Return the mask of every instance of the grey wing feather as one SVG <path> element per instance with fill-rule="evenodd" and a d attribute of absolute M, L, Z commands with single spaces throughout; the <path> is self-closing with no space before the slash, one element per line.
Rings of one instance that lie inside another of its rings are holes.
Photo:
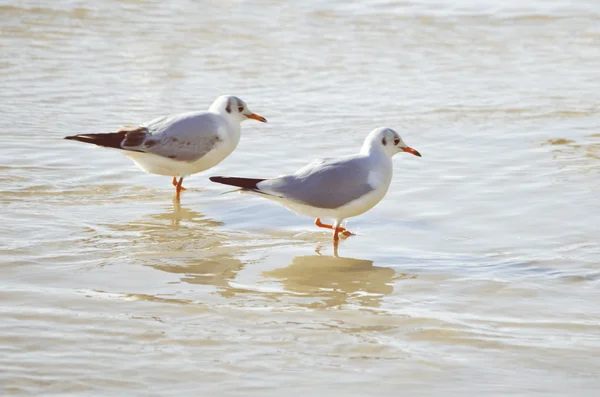
<path fill-rule="evenodd" d="M 318 160 L 304 167 L 292 175 L 276 178 L 263 182 L 258 185 L 260 189 L 272 194 L 315 207 L 331 209 L 337 208 L 363 196 L 374 189 L 368 182 L 369 174 L 369 169 L 366 163 L 366 158 L 352 156 L 340 159 L 330 159 Z"/>
<path fill-rule="evenodd" d="M 196 112 L 158 118 L 145 125 L 145 135 L 142 142 L 132 142 L 136 145 L 128 145 L 126 139 L 121 146 L 125 149 L 147 152 L 180 161 L 192 162 L 198 160 L 215 148 L 222 140 L 220 132 L 222 125 L 214 115 L 206 112 Z"/>

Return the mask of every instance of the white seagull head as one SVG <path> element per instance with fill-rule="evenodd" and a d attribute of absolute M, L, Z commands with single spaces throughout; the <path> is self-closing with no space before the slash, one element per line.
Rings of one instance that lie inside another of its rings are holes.
<path fill-rule="evenodd" d="M 361 152 L 366 153 L 370 153 L 376 150 L 381 150 L 390 158 L 396 154 L 402 152 L 410 153 L 421 158 L 421 154 L 416 150 L 408 146 L 403 140 L 397 132 L 390 128 L 383 127 L 374 129 L 366 138 Z"/>
<path fill-rule="evenodd" d="M 266 123 L 268 121 L 263 117 L 250 111 L 246 103 L 236 96 L 224 95 L 217 98 L 210 107 L 209 111 L 215 112 L 225 117 L 236 121 L 240 123 L 248 119 L 252 119 Z"/>

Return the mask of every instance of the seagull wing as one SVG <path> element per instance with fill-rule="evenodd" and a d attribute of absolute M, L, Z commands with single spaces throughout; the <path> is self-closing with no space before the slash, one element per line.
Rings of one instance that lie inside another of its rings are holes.
<path fill-rule="evenodd" d="M 368 158 L 356 155 L 335 159 L 329 159 L 317 160 L 298 170 L 295 174 L 267 180 L 256 184 L 259 191 L 303 204 L 319 208 L 334 209 L 342 206 L 360 198 L 375 189 L 369 182 L 369 175 Z"/>

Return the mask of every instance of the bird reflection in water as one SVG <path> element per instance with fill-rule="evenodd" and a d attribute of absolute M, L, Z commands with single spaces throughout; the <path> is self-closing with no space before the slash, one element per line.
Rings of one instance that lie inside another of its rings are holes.
<path fill-rule="evenodd" d="M 136 258 L 146 265 L 161 271 L 177 274 L 182 282 L 220 286 L 226 286 L 229 280 L 233 279 L 239 270 L 243 267 L 243 263 L 235 256 L 235 248 L 226 242 L 231 240 L 230 233 L 224 231 L 221 227 L 223 223 L 209 218 L 201 213 L 182 206 L 179 201 L 174 200 L 167 211 L 144 216 L 145 217 L 121 225 L 120 229 L 136 233 L 135 244 L 130 247 L 135 250 Z"/>
<path fill-rule="evenodd" d="M 216 221 L 207 217 L 203 214 L 197 211 L 194 211 L 182 206 L 180 200 L 174 199 L 172 201 L 172 206 L 168 206 L 169 210 L 159 214 L 152 215 L 152 218 L 156 220 L 166 220 L 170 221 L 171 225 L 175 227 L 179 227 L 182 221 L 186 221 L 190 222 L 190 226 L 204 230 L 207 228 L 213 230 L 218 227 L 223 226 L 223 222 Z"/>
<path fill-rule="evenodd" d="M 299 299 L 310 299 L 309 307 L 332 307 L 352 303 L 369 306 L 379 306 L 383 297 L 392 293 L 394 288 L 393 284 L 398 275 L 392 268 L 376 266 L 369 260 L 318 255 L 311 256 L 298 256 L 294 258 L 291 264 L 287 267 L 264 272 L 263 277 L 277 279 L 287 291 L 297 294 Z M 413 278 L 411 275 L 403 278 Z"/>
<path fill-rule="evenodd" d="M 188 240 L 197 237 L 207 237 L 218 233 L 218 228 L 224 224 L 207 217 L 201 213 L 182 206 L 179 202 L 174 200 L 172 204 L 167 207 L 167 209 L 157 213 L 146 214 L 136 219 L 123 224 L 113 225 L 117 230 L 127 232 L 137 232 L 143 241 L 150 240 L 156 242 L 169 241 L 178 242 L 176 241 L 185 242 L 181 237 L 186 236 Z"/>
<path fill-rule="evenodd" d="M 296 256 L 288 266 L 255 274 L 260 278 L 247 287 L 232 282 L 246 266 L 261 266 L 262 260 L 257 258 L 255 254 L 262 258 L 265 252 L 275 253 L 272 239 L 263 240 L 254 235 L 239 234 L 232 238 L 231 231 L 224 231 L 221 224 L 198 212 L 183 208 L 175 201 L 170 211 L 152 215 L 143 220 L 127 223 L 128 230 L 137 232 L 136 245 L 137 257 L 142 259 L 144 264 L 158 270 L 178 275 L 179 281 L 191 284 L 216 286 L 219 295 L 229 299 L 242 298 L 245 303 L 251 295 L 261 296 L 272 302 L 292 301 L 298 306 L 314 308 L 333 307 L 348 304 L 376 307 L 380 305 L 383 297 L 393 292 L 395 280 L 416 277 L 399 274 L 392 268 L 377 266 L 370 260 L 341 257 L 334 251 L 335 256 L 322 255 L 321 250 L 317 248 L 318 255 Z M 263 289 L 260 283 L 279 282 L 284 290 Z M 259 262 L 251 264 L 250 257 Z"/>

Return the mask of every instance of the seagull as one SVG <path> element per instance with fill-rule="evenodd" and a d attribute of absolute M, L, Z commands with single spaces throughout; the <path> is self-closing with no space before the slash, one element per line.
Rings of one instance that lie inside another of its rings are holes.
<path fill-rule="evenodd" d="M 214 176 L 209 178 L 213 182 L 239 187 L 241 191 L 256 194 L 279 203 L 294 213 L 315 218 L 315 226 L 334 230 L 333 239 L 337 243 L 340 233 L 345 237 L 353 234 L 340 225 L 344 219 L 360 215 L 375 206 L 386 194 L 391 182 L 393 170 L 392 158 L 396 153 L 405 152 L 421 157 L 419 152 L 406 145 L 398 133 L 389 128 L 376 128 L 368 135 L 359 153 L 343 157 L 317 160 L 300 169 L 296 173 L 269 179 L 246 178 Z M 322 223 L 321 218 L 333 219 L 333 225 Z"/>
<path fill-rule="evenodd" d="M 121 150 L 123 154 L 131 159 L 143 170 L 148 173 L 174 177 L 172 183 L 176 190 L 176 198 L 179 199 L 182 190 L 186 190 L 182 185 L 183 179 L 188 176 L 214 167 L 233 152 L 240 140 L 240 123 L 248 118 L 267 123 L 265 118 L 250 111 L 244 101 L 234 96 L 219 96 L 206 111 L 185 113 L 160 117 L 135 127 L 127 127 L 111 133 L 82 134 L 64 137 L 65 139 L 78 141 Z"/>

